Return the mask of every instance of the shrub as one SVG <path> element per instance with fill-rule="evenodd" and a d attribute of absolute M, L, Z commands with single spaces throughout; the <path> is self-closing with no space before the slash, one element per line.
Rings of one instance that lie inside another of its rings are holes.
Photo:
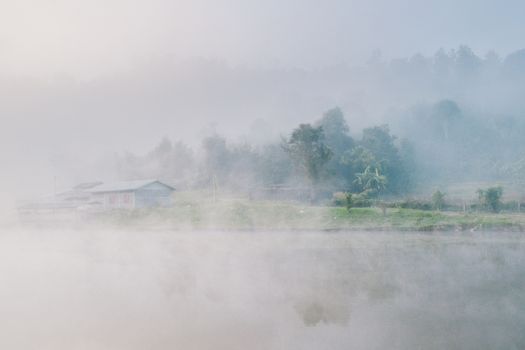
<path fill-rule="evenodd" d="M 432 210 L 432 206 L 431 203 L 424 201 L 411 199 L 407 199 L 400 202 L 394 203 L 397 208 L 407 209 L 428 210 Z"/>
<path fill-rule="evenodd" d="M 347 194 L 343 192 L 337 192 L 333 194 L 331 203 L 332 203 L 333 206 L 336 206 L 343 207 L 347 205 Z"/>
<path fill-rule="evenodd" d="M 346 193 L 346 206 L 349 212 L 352 208 L 364 208 L 371 207 L 372 205 L 372 201 L 365 195 L 367 194 L 358 194 Z"/>
<path fill-rule="evenodd" d="M 484 190 L 480 189 L 477 191 L 479 200 L 481 206 L 493 212 L 500 212 L 502 205 L 501 198 L 503 194 L 503 188 L 500 186 L 496 187 L 491 187 Z"/>

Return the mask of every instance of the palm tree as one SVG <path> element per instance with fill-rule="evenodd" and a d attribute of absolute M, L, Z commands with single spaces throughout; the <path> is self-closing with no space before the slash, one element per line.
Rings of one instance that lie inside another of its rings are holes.
<path fill-rule="evenodd" d="M 357 173 L 354 183 L 360 186 L 363 192 L 373 192 L 378 194 L 385 190 L 387 184 L 387 180 L 386 176 L 380 174 L 380 170 L 379 167 L 375 167 L 367 166 L 362 173 Z"/>

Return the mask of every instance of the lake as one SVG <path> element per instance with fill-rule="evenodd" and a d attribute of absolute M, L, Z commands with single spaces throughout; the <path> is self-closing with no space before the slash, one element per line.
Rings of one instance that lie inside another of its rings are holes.
<path fill-rule="evenodd" d="M 302 349 L 524 349 L 525 343 L 525 236 L 518 233 L 494 233 L 298 232 L 190 232 L 48 229 L 10 228 L 0 232 L 0 348 L 9 349 Z"/>

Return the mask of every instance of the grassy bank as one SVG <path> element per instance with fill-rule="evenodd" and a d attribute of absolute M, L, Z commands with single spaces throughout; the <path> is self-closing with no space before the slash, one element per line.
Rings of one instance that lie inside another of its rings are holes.
<path fill-rule="evenodd" d="M 254 201 L 232 198 L 209 201 L 179 198 L 172 208 L 126 211 L 118 211 L 96 215 L 92 220 L 115 225 L 157 227 L 176 229 L 221 229 L 254 230 L 365 230 L 441 231 L 492 230 L 522 231 L 525 226 L 525 214 L 454 213 L 392 208 L 388 209 L 385 216 L 379 208 L 355 208 L 350 211 L 340 207 L 310 206 L 299 203 L 268 201 Z"/>

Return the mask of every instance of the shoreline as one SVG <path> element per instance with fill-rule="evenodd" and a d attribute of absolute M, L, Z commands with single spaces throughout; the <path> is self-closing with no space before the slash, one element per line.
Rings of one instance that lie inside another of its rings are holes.
<path fill-rule="evenodd" d="M 184 231 L 228 231 L 251 232 L 264 231 L 357 232 L 393 232 L 486 232 L 490 231 L 525 232 L 525 213 L 495 213 L 477 212 L 465 213 L 411 209 L 388 208 L 385 215 L 380 208 L 353 208 L 349 211 L 344 207 L 322 206 L 312 206 L 301 203 L 270 201 L 254 201 L 238 199 L 213 202 L 199 201 L 182 201 L 169 208 L 122 210 L 92 213 L 63 213 L 55 215 L 34 215 L 13 217 L 2 227 L 19 226 L 37 228 L 56 228 L 151 230 Z"/>

